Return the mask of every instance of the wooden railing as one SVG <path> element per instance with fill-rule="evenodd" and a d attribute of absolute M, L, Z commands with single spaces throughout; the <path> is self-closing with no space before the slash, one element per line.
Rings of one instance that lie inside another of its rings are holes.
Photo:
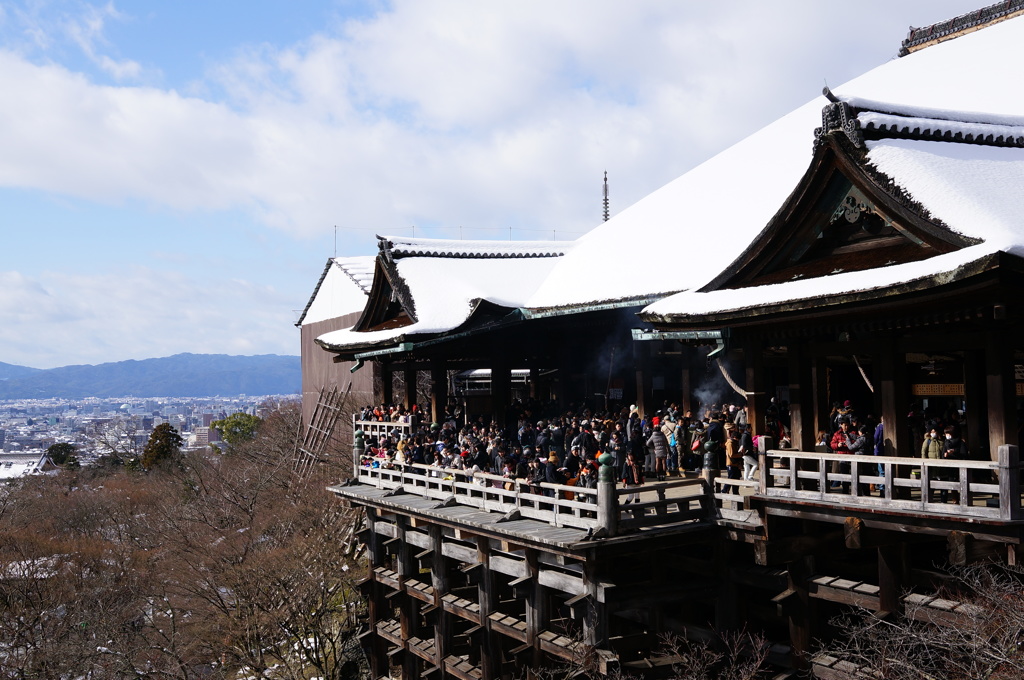
<path fill-rule="evenodd" d="M 359 467 L 358 482 L 391 491 L 392 495 L 409 494 L 438 500 L 438 507 L 456 504 L 501 513 L 505 519 L 530 518 L 556 526 L 588 529 L 599 535 L 612 536 L 621 531 L 678 522 L 704 520 L 710 517 L 704 480 L 686 479 L 654 483 L 639 487 L 641 501 L 627 505 L 621 499 L 635 489 L 619 488 L 613 483 L 600 483 L 593 489 L 549 483 L 532 484 L 526 480 L 508 478 L 487 473 L 443 468 L 418 463 L 393 468 Z"/>
<path fill-rule="evenodd" d="M 961 516 L 1002 520 L 1024 520 L 1021 507 L 1020 463 L 1016 446 L 1003 446 L 996 461 L 942 460 L 814 453 L 771 449 L 760 455 L 760 480 L 752 481 L 715 477 L 709 482 L 699 478 L 650 482 L 638 488 L 623 488 L 612 482 L 598 483 L 594 490 L 568 485 L 529 482 L 486 473 L 413 464 L 393 468 L 359 466 L 357 482 L 388 490 L 390 495 L 409 494 L 436 500 L 438 508 L 447 505 L 469 506 L 503 515 L 497 522 L 521 518 L 535 519 L 554 526 L 588 529 L 596 536 L 615 536 L 621 532 L 683 522 L 726 521 L 760 524 L 758 512 L 749 505 L 752 498 L 780 498 L 841 504 L 845 507 L 923 512 L 939 516 Z M 626 504 L 624 496 L 640 492 L 640 502 Z M 939 502 L 942 492 L 955 503 Z"/>
<path fill-rule="evenodd" d="M 769 450 L 761 456 L 760 470 L 761 486 L 760 493 L 769 497 L 841 503 L 848 506 L 919 511 L 941 515 L 952 515 L 1009 520 L 1022 520 L 1019 454 L 1016 446 L 1000 446 L 997 461 L 950 460 L 814 453 L 789 450 Z M 883 488 L 876 495 L 870 494 L 870 485 Z M 942 496 L 954 502 L 940 502 Z"/>
<path fill-rule="evenodd" d="M 369 421 L 357 420 L 359 415 L 353 414 L 353 432 L 361 430 L 364 434 L 367 443 L 376 443 L 382 435 L 388 435 L 395 434 L 399 437 L 406 435 L 412 436 L 418 430 L 418 421 L 415 416 L 411 416 L 411 422 L 405 423 L 401 422 L 381 421 Z"/>

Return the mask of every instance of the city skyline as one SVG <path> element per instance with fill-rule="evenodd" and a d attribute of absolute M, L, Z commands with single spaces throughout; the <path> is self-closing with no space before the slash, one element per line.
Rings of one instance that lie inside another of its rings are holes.
<path fill-rule="evenodd" d="M 0 9 L 0 79 L 9 95 L 0 106 L 5 157 L 0 162 L 5 247 L 0 262 L 0 362 L 39 368 L 166 356 L 181 352 L 296 355 L 299 343 L 294 323 L 329 255 L 373 254 L 377 232 L 451 238 L 573 239 L 601 222 L 601 173 L 609 171 L 612 215 L 815 95 L 895 56 L 909 25 L 924 26 L 981 6 L 965 0 L 864 3 L 857 12 L 813 2 L 735 3 L 727 7 L 651 2 L 623 7 L 612 2 L 501 6 L 439 3 L 316 2 L 293 14 L 269 3 L 153 6 L 138 2 L 13 2 Z"/>

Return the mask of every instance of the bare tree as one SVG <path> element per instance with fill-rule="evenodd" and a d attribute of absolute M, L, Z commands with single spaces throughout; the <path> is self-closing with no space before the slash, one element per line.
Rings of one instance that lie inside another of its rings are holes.
<path fill-rule="evenodd" d="M 951 611 L 945 611 L 911 599 L 903 616 L 882 619 L 869 615 L 850 614 L 836 622 L 847 633 L 842 639 L 826 646 L 823 653 L 846 662 L 850 677 L 881 678 L 888 680 L 1020 680 L 1024 677 L 1024 572 L 1019 568 L 991 565 L 979 565 L 955 571 L 954 580 L 943 593 L 944 597 L 961 604 Z"/>
<path fill-rule="evenodd" d="M 332 478 L 298 480 L 293 472 L 294 432 L 289 414 L 266 420 L 284 429 L 270 429 L 232 456 L 192 453 L 178 466 L 133 473 L 122 467 L 61 472 L 57 478 L 32 478 L 6 490 L 0 512 L 0 677 L 113 678 L 136 676 L 175 678 L 232 678 L 242 671 L 270 678 L 357 678 L 362 674 L 362 655 L 354 637 L 364 607 L 354 585 L 361 569 L 351 560 L 344 537 L 354 532 L 351 514 L 336 506 L 326 487 Z"/>

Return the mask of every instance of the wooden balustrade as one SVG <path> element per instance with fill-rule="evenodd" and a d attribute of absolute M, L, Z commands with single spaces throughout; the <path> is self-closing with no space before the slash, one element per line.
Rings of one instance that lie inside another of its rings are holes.
<path fill-rule="evenodd" d="M 814 453 L 791 450 L 770 450 L 762 454 L 760 463 L 761 493 L 769 497 L 842 503 L 850 506 L 921 511 L 941 515 L 958 515 L 1009 520 L 1021 519 L 1020 466 L 1017 446 L 1000 446 L 998 461 L 952 460 Z M 883 488 L 878 495 L 871 495 L 869 485 Z M 953 499 L 954 503 L 939 502 L 941 496 Z"/>
<path fill-rule="evenodd" d="M 709 517 L 708 500 L 702 479 L 683 479 L 646 484 L 640 488 L 641 502 L 629 505 L 624 504 L 618 499 L 635 491 L 612 484 L 600 485 L 595 489 L 549 483 L 531 484 L 526 480 L 508 478 L 488 473 L 445 468 L 421 464 L 408 464 L 395 468 L 359 467 L 359 482 L 398 493 L 406 493 L 437 500 L 439 504 L 455 504 L 476 507 L 486 511 L 502 513 L 510 518 L 526 518 L 540 520 L 552 525 L 594 530 L 604 529 L 604 535 L 615 535 L 619 531 L 676 522 L 703 520 Z M 612 517 L 601 508 L 607 506 L 623 517 Z M 611 505 L 602 505 L 601 496 L 609 494 Z"/>
<path fill-rule="evenodd" d="M 369 421 L 357 420 L 358 415 L 353 415 L 353 432 L 362 430 L 367 445 L 376 445 L 377 440 L 383 435 L 390 435 L 394 433 L 400 437 L 404 435 L 412 436 L 419 428 L 418 418 L 411 417 L 411 422 Z"/>
<path fill-rule="evenodd" d="M 944 460 L 814 453 L 791 450 L 769 450 L 761 454 L 759 482 L 719 477 L 710 479 L 678 479 L 648 483 L 636 489 L 600 482 L 595 490 L 566 485 L 530 482 L 486 473 L 415 464 L 392 468 L 359 467 L 357 481 L 383 489 L 437 500 L 439 506 L 456 504 L 502 514 L 503 519 L 531 518 L 555 526 L 590 530 L 600 536 L 613 536 L 624 531 L 667 524 L 721 519 L 759 524 L 757 513 L 748 506 L 751 496 L 836 503 L 844 506 L 922 512 L 942 516 L 965 516 L 1006 520 L 1024 519 L 1021 510 L 1020 464 L 1016 446 L 1003 446 L 996 461 Z M 638 491 L 641 501 L 625 505 L 621 497 Z M 942 491 L 956 503 L 938 502 Z M 878 496 L 869 492 L 869 485 L 883 488 Z M 835 461 L 840 469 L 832 472 Z"/>

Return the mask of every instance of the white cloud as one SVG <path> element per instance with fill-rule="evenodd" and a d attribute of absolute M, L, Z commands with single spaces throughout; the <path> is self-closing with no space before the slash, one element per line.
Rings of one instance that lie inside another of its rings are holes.
<path fill-rule="evenodd" d="M 110 3 L 44 18 L 33 3 L 0 6 L 0 184 L 137 210 L 140 203 L 182 213 L 245 210 L 263 224 L 300 237 L 329 236 L 332 225 L 361 229 L 340 235 L 341 253 L 370 252 L 372 232 L 440 235 L 504 238 L 510 225 L 516 238 L 568 238 L 599 223 L 601 172 L 609 171 L 615 213 L 716 152 L 816 95 L 826 79 L 834 86 L 895 54 L 909 24 L 926 24 L 974 7 L 973 0 L 862 1 L 855 12 L 843 4 L 793 0 L 716 3 L 605 0 L 498 3 L 398 0 L 373 16 L 345 22 L 293 45 L 240 46 L 233 61 L 215 65 L 184 93 L 136 84 L 102 85 L 58 62 L 57 46 L 68 42 L 117 83 L 144 78 L 138 62 L 121 56 L 105 35 L 110 22 L 131 22 Z M 89 276 L 50 272 L 0 272 L 0 360 L 37 366 L 158 356 L 180 352 L 297 352 L 297 340 L 289 311 L 305 303 L 262 286 L 210 277 L 208 284 L 141 267 L 123 275 Z M 308 291 L 320 271 L 310 271 Z"/>
<path fill-rule="evenodd" d="M 104 36 L 104 27 L 107 19 L 123 20 L 124 16 L 115 8 L 112 2 L 100 7 L 85 4 L 81 15 L 66 15 L 62 22 L 64 32 L 81 50 L 87 58 L 118 81 L 137 78 L 142 72 L 141 65 L 132 60 L 116 60 L 98 51 L 98 47 L 107 46 L 107 42 Z"/>
<path fill-rule="evenodd" d="M 600 172 L 611 172 L 613 207 L 618 210 L 816 92 L 825 78 L 846 79 L 828 56 L 850 54 L 879 42 L 878 13 L 800 2 L 719 4 L 640 2 L 624 7 L 610 0 L 581 3 L 467 3 L 454 0 L 425 3 L 403 0 L 376 16 L 344 24 L 339 33 L 314 36 L 297 46 L 250 49 L 209 74 L 225 95 L 222 103 L 151 88 L 99 86 L 57 65 L 35 65 L 14 53 L 0 53 L 0 87 L 8 94 L 0 104 L 0 182 L 113 203 L 136 198 L 181 210 L 244 207 L 268 224 L 299 234 L 325 233 L 334 223 L 389 231 L 427 222 L 496 228 L 514 224 L 569 231 L 592 227 L 598 218 Z M 82 50 L 95 56 L 106 19 L 121 17 L 110 3 L 70 23 Z M 106 64 L 124 77 L 138 72 L 130 61 Z M 899 34 L 883 36 L 891 54 L 897 50 Z"/>
<path fill-rule="evenodd" d="M 0 272 L 0 315 L 6 322 L 0 325 L 0 347 L 4 348 L 3 362 L 46 368 L 75 363 L 98 363 L 114 360 L 166 356 L 181 352 L 243 354 L 262 353 L 297 354 L 299 341 L 289 312 L 290 301 L 272 288 L 243 280 L 195 281 L 176 274 L 134 266 L 121 274 L 81 275 L 49 271 L 33 279 L 16 272 Z"/>

